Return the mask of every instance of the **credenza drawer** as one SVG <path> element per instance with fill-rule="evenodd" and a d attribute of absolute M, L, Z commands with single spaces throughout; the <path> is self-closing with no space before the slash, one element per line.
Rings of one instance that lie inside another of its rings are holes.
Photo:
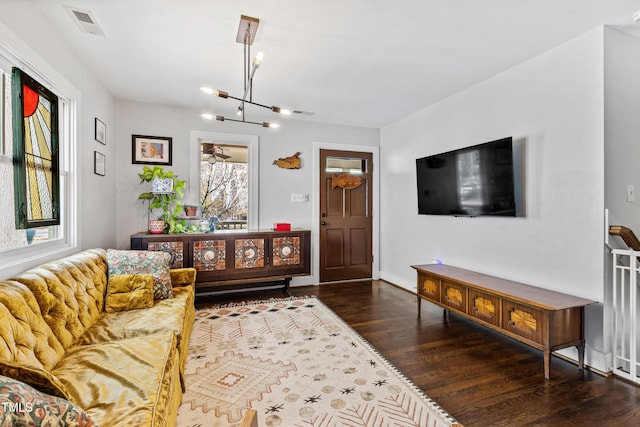
<path fill-rule="evenodd" d="M 501 324 L 501 302 L 499 297 L 495 295 L 489 294 L 470 288 L 468 291 L 469 305 L 468 314 L 476 318 L 500 327 Z"/>
<path fill-rule="evenodd" d="M 418 291 L 420 295 L 428 299 L 438 302 L 440 301 L 440 279 L 433 276 L 422 274 L 418 274 Z"/>
<path fill-rule="evenodd" d="M 467 300 L 467 289 L 465 286 L 458 283 L 441 280 L 441 303 L 466 314 Z"/>
<path fill-rule="evenodd" d="M 544 344 L 544 337 L 545 325 L 547 321 L 544 311 L 522 304 L 517 303 L 509 300 L 503 299 L 502 306 L 503 319 L 502 320 L 502 328 L 520 336 L 541 344 Z"/>

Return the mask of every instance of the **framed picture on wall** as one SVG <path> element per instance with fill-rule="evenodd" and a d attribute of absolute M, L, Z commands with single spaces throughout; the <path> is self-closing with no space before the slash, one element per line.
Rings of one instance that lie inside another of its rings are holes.
<path fill-rule="evenodd" d="M 105 176 L 106 174 L 106 156 L 102 153 L 95 151 L 94 152 L 94 172 L 96 175 Z"/>
<path fill-rule="evenodd" d="M 170 137 L 147 136 L 139 135 L 132 135 L 132 164 L 145 164 L 168 165 L 172 165 L 172 138 Z"/>
<path fill-rule="evenodd" d="M 96 117 L 95 120 L 95 135 L 94 137 L 96 141 L 102 144 L 106 145 L 106 126 L 101 120 Z"/>

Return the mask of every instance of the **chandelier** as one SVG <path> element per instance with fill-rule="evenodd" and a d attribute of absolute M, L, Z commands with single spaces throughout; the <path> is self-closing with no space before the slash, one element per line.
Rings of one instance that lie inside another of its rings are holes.
<path fill-rule="evenodd" d="M 245 115 L 245 105 L 248 104 L 268 109 L 273 112 L 285 115 L 291 115 L 293 111 L 272 105 L 271 106 L 253 101 L 252 93 L 253 91 L 253 78 L 257 69 L 260 67 L 263 57 L 263 53 L 259 52 L 251 61 L 251 46 L 255 38 L 259 23 L 259 19 L 241 15 L 236 41 L 243 44 L 244 50 L 244 93 L 242 97 L 232 96 L 227 92 L 206 87 L 199 88 L 202 92 L 222 98 L 240 101 L 237 112 L 239 118 L 229 118 L 224 116 L 207 113 L 202 114 L 202 117 L 209 120 L 230 121 L 254 124 L 270 128 L 277 128 L 280 124 L 268 122 L 258 122 L 246 120 Z M 294 112 L 308 115 L 314 114 L 300 111 Z"/>

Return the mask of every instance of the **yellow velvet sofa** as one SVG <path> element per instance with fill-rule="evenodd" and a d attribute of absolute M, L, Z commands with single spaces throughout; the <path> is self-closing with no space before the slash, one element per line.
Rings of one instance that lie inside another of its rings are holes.
<path fill-rule="evenodd" d="M 184 368 L 191 331 L 195 317 L 194 296 L 195 270 L 190 268 L 170 270 L 173 297 L 155 301 L 147 308 L 106 311 L 108 268 L 105 249 L 91 249 L 29 270 L 9 280 L 0 281 L 0 374 L 26 383 L 43 392 L 63 398 L 83 409 L 98 426 L 174 426 L 184 390 Z"/>

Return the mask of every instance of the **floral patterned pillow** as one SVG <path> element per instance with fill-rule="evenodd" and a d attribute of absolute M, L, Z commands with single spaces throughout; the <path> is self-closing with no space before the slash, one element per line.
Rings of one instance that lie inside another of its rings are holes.
<path fill-rule="evenodd" d="M 169 269 L 170 254 L 159 251 L 131 250 L 121 250 L 107 249 L 107 258 L 109 275 L 118 274 L 152 274 L 154 278 L 154 284 L 153 291 L 155 300 L 165 299 L 173 297 L 173 292 Z"/>
<path fill-rule="evenodd" d="M 95 427 L 96 425 L 88 414 L 83 410 L 69 401 L 43 393 L 24 383 L 8 377 L 0 376 L 0 426 L 30 426 L 39 427 L 58 426 L 81 427 Z"/>

